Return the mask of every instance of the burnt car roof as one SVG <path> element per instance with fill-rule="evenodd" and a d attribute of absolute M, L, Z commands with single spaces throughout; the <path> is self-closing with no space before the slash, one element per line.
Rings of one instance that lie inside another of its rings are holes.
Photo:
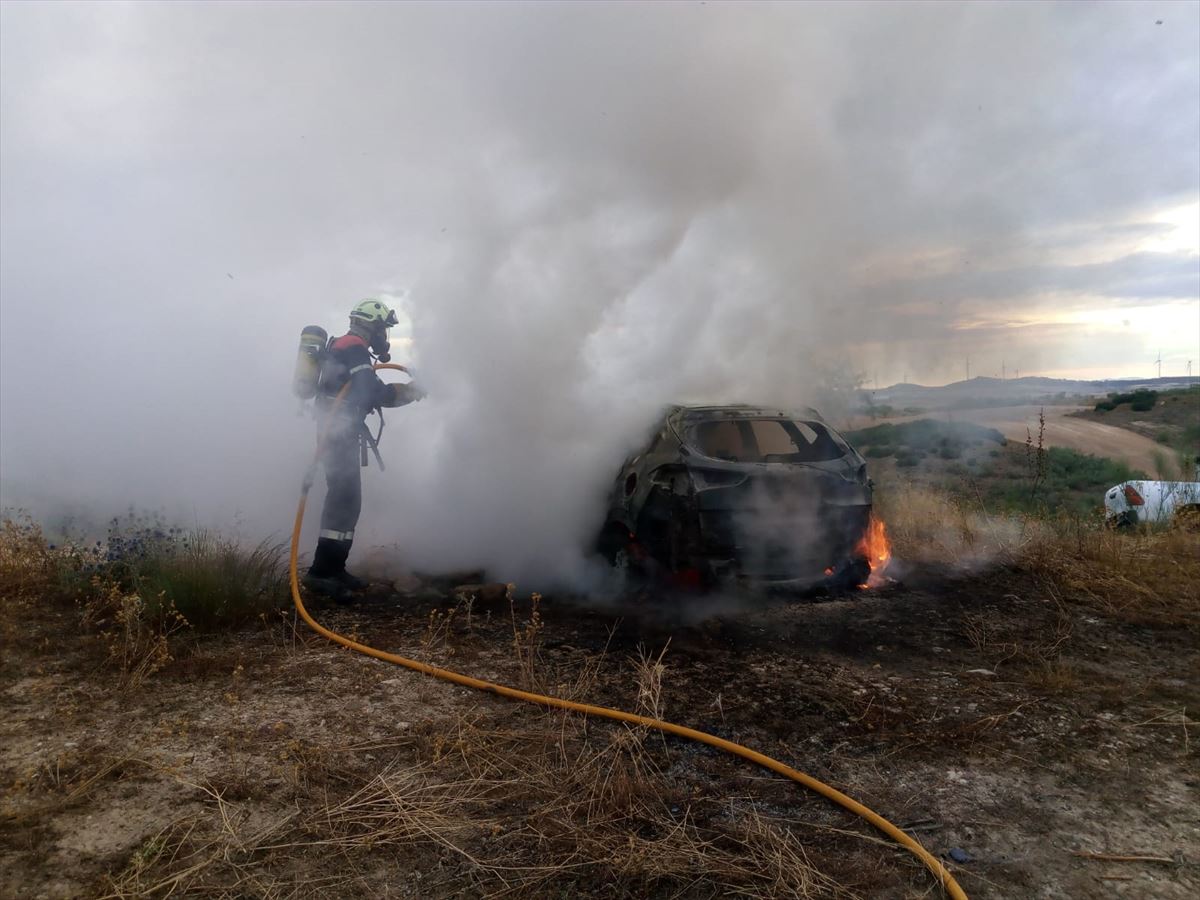
<path fill-rule="evenodd" d="M 727 418 L 731 419 L 742 418 L 782 418 L 808 420 L 827 424 L 821 415 L 814 409 L 808 407 L 786 408 L 775 406 L 759 406 L 743 404 L 717 405 L 677 405 L 670 406 L 666 413 L 666 417 L 689 419 L 695 418 L 718 419 Z"/>

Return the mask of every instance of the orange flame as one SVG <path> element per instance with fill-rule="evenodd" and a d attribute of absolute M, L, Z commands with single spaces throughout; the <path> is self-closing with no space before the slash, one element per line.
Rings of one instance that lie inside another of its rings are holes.
<path fill-rule="evenodd" d="M 856 549 L 861 554 L 867 558 L 870 568 L 870 574 L 866 583 L 862 586 L 868 588 L 877 587 L 885 583 L 884 574 L 892 555 L 885 524 L 872 513 L 869 519 L 866 531 Z"/>

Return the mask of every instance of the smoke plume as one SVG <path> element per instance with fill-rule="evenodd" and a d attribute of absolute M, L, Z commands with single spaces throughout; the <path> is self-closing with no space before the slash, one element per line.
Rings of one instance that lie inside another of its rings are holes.
<path fill-rule="evenodd" d="M 284 533 L 314 432 L 287 392 L 297 336 L 311 322 L 340 334 L 349 308 L 363 296 L 385 296 L 409 317 L 394 354 L 417 367 L 429 399 L 389 414 L 383 447 L 388 472 L 368 471 L 360 546 L 391 545 L 408 564 L 425 568 L 486 567 L 494 576 L 554 584 L 578 578 L 609 480 L 659 409 L 670 401 L 816 402 L 824 385 L 871 369 L 936 381 L 958 373 L 962 355 L 1022 344 L 1026 370 L 1092 363 L 1128 343 L 1128 335 L 1062 324 L 1061 315 L 1105 305 L 1193 304 L 1200 274 L 1194 250 L 1144 242 L 1173 233 L 1154 215 L 1198 200 L 1200 6 L 1175 5 L 1158 15 L 1143 5 L 735 4 L 4 4 L 0 61 L 2 220 L 0 434 L 3 504 L 93 523 L 133 504 L 185 522 L 237 524 L 250 535 Z"/>

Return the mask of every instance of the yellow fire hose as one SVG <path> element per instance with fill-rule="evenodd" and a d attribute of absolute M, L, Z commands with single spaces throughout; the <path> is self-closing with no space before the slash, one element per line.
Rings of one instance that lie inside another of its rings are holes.
<path fill-rule="evenodd" d="M 843 793 L 808 775 L 754 750 L 711 734 L 676 724 L 611 708 L 575 702 L 493 683 L 370 647 L 324 627 L 314 619 L 306 609 L 299 590 L 298 567 L 299 542 L 308 495 L 319 459 L 324 436 L 322 435 L 312 467 L 304 480 L 292 534 L 289 563 L 290 587 L 296 610 L 309 627 L 322 636 L 353 651 L 452 683 L 533 704 L 643 726 L 715 747 L 778 773 L 810 789 L 865 820 L 919 858 L 953 900 L 967 900 L 965 893 L 944 866 L 917 841 L 895 825 Z M 376 364 L 373 369 L 392 369 L 408 372 L 403 366 L 392 364 Z M 333 402 L 334 411 L 347 390 L 345 386 Z"/>

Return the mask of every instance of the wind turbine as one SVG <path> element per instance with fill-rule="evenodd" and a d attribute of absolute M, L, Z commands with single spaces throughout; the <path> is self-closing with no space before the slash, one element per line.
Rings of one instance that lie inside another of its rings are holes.
<path fill-rule="evenodd" d="M 1161 354 L 1161 350 L 1159 350 L 1157 359 L 1154 361 L 1157 365 L 1158 376 L 1161 380 L 1161 367 L 1162 363 Z"/>

